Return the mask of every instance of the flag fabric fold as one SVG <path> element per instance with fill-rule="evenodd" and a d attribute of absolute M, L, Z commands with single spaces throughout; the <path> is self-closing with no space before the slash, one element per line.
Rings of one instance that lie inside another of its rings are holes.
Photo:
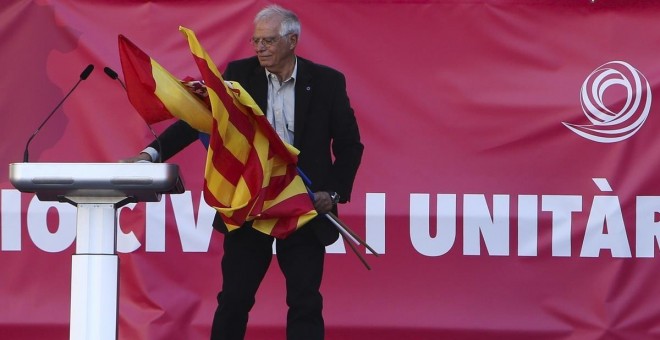
<path fill-rule="evenodd" d="M 273 129 L 261 110 L 248 93 L 237 82 L 226 82 L 209 56 L 197 39 L 194 32 L 184 27 L 179 27 L 181 31 L 187 39 L 194 59 L 206 84 L 212 111 L 212 125 L 205 171 L 205 178 L 203 191 L 206 202 L 220 213 L 229 231 L 239 228 L 247 221 L 253 221 L 252 227 L 262 232 L 278 238 L 284 238 L 317 215 L 304 183 L 296 171 L 298 150 L 282 141 Z"/>
<path fill-rule="evenodd" d="M 181 81 L 175 77 L 123 35 L 119 35 L 119 51 L 121 64 L 129 100 L 140 115 L 149 125 L 155 123 L 176 117 L 185 121 L 199 131 L 207 133 L 211 132 L 212 120 L 211 113 L 207 105 L 183 85 Z"/>

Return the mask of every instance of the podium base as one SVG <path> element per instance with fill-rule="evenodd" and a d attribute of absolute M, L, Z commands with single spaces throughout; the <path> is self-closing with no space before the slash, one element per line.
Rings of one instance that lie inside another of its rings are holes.
<path fill-rule="evenodd" d="M 70 340 L 117 340 L 118 299 L 118 275 L 119 257 L 114 254 L 73 254 L 72 261 Z"/>

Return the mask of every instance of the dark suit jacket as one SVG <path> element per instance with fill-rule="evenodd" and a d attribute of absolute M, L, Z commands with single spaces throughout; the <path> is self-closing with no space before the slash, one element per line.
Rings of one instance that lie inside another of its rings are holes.
<path fill-rule="evenodd" d="M 300 150 L 298 166 L 312 180 L 311 191 L 336 191 L 340 196 L 340 202 L 346 202 L 350 200 L 353 184 L 363 151 L 358 126 L 347 95 L 345 77 L 340 72 L 298 57 L 297 73 L 295 89 L 294 146 Z M 267 106 L 268 83 L 264 68 L 260 66 L 256 57 L 229 62 L 224 74 L 225 80 L 238 81 L 265 113 Z M 162 146 L 161 155 L 166 160 L 198 138 L 198 132 L 181 120 L 167 129 L 159 138 Z M 308 227 L 313 228 L 323 244 L 328 245 L 337 240 L 338 232 L 325 217 L 320 216 L 309 222 Z M 226 231 L 220 218 L 215 218 L 214 227 L 221 231 Z M 149 146 L 160 149 L 155 142 Z"/>

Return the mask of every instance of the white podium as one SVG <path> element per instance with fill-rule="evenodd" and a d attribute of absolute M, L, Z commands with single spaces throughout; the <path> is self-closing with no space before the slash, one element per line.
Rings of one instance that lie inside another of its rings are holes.
<path fill-rule="evenodd" d="M 184 192 L 184 188 L 177 165 L 162 163 L 11 163 L 9 170 L 10 182 L 21 192 L 36 193 L 38 200 L 66 202 L 77 207 L 77 232 L 75 253 L 72 257 L 70 328 L 70 340 L 116 340 L 118 327 L 118 289 L 119 259 L 116 253 L 117 209 L 127 203 L 140 202 L 155 202 L 161 199 L 162 194 L 175 194 Z"/>

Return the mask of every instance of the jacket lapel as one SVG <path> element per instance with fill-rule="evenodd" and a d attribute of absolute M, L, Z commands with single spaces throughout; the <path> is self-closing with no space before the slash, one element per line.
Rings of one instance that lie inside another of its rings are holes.
<path fill-rule="evenodd" d="M 250 88 L 246 88 L 257 104 L 262 110 L 264 114 L 266 114 L 267 104 L 267 98 L 268 84 L 264 69 L 261 67 L 256 67 L 253 72 L 250 78 L 249 83 Z"/>
<path fill-rule="evenodd" d="M 308 61 L 302 58 L 298 57 L 298 66 L 296 83 L 295 88 L 295 114 L 294 118 L 295 122 L 294 131 L 294 146 L 298 146 L 297 144 L 300 142 L 305 125 L 313 90 L 312 83 L 311 67 Z"/>

